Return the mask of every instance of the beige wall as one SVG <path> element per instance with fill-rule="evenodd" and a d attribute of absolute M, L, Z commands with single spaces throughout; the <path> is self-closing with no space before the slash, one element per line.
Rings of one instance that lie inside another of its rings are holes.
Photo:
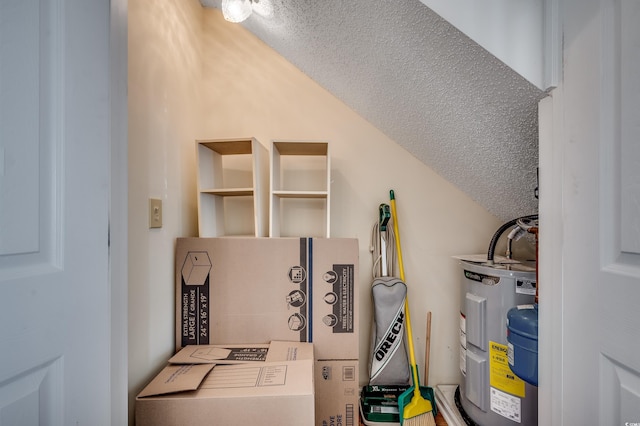
<path fill-rule="evenodd" d="M 194 140 L 201 122 L 199 101 L 201 68 L 200 39 L 202 11 L 198 0 L 128 0 L 129 38 L 129 84 L 128 88 L 129 130 L 129 366 L 130 412 L 133 408 L 133 399 L 145 384 L 160 368 L 174 351 L 173 262 L 175 238 L 181 236 L 195 236 L 197 231 L 194 161 Z M 159 229 L 148 229 L 148 201 L 150 197 L 161 199 L 163 203 L 163 227 Z"/>
<path fill-rule="evenodd" d="M 328 140 L 331 145 L 332 166 L 331 207 L 331 236 L 358 238 L 360 245 L 360 268 L 359 293 L 361 300 L 361 381 L 365 383 L 372 313 L 370 289 L 372 261 L 369 250 L 371 227 L 377 219 L 379 203 L 388 202 L 389 189 L 395 189 L 418 362 L 423 364 L 426 311 L 433 311 L 432 327 L 430 384 L 458 382 L 458 331 L 460 270 L 451 255 L 484 252 L 500 222 L 459 190 L 452 186 L 244 29 L 223 20 L 218 10 L 202 10 L 196 0 L 146 2 L 129 0 L 129 103 L 130 243 L 129 346 L 130 392 L 132 397 L 163 364 L 173 348 L 173 250 L 175 237 L 196 235 L 195 140 L 254 136 L 267 147 L 271 139 Z M 149 197 L 163 198 L 165 226 L 159 230 L 147 229 L 147 201 Z M 197 36 L 202 31 L 201 52 Z"/>

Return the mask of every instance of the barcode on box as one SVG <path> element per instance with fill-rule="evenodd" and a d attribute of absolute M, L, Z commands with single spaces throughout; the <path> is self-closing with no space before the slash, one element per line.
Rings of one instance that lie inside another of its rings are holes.
<path fill-rule="evenodd" d="M 346 408 L 345 419 L 345 426 L 355 426 L 355 412 L 354 405 L 352 404 L 347 404 L 345 408 Z"/>
<path fill-rule="evenodd" d="M 351 366 L 346 366 L 344 367 L 343 368 L 343 381 L 354 381 L 355 379 L 355 367 Z"/>

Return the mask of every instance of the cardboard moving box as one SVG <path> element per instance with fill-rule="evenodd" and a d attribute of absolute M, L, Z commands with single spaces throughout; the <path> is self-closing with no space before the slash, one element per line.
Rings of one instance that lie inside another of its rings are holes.
<path fill-rule="evenodd" d="M 315 425 L 315 420 L 313 371 L 314 367 L 312 344 L 293 342 L 272 342 L 272 345 L 244 345 L 245 353 L 259 353 L 258 357 L 239 364 L 217 365 L 210 361 L 196 364 L 169 364 L 142 390 L 136 399 L 135 413 L 137 426 L 269 425 Z M 184 348 L 173 360 L 181 362 L 194 356 L 200 360 L 201 353 L 227 357 L 236 349 L 242 349 L 241 345 L 230 348 L 208 346 Z M 225 362 L 239 362 L 232 359 Z"/>
<path fill-rule="evenodd" d="M 358 309 L 357 286 L 359 248 L 357 239 L 335 238 L 180 238 L 176 241 L 176 348 L 193 345 L 248 343 L 265 343 L 273 340 L 313 342 L 317 359 L 358 359 Z"/>
<path fill-rule="evenodd" d="M 136 426 L 157 426 L 266 425 L 315 425 L 313 371 L 313 360 L 299 360 L 256 364 L 219 365 L 209 364 L 187 365 L 168 365 L 141 393 L 136 400 Z"/>

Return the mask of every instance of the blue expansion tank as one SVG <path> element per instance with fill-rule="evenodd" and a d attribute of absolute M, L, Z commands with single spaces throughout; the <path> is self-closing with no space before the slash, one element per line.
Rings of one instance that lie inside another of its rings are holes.
<path fill-rule="evenodd" d="M 523 380 L 532 385 L 538 386 L 538 303 L 529 305 L 520 305 L 509 310 L 507 316 L 508 363 L 513 372 Z"/>

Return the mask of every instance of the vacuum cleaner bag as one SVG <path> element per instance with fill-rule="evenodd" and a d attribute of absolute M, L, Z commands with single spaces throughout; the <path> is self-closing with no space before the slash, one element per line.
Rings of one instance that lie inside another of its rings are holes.
<path fill-rule="evenodd" d="M 374 309 L 374 321 L 372 333 L 370 368 L 370 385 L 410 385 L 410 369 L 405 344 L 405 300 L 407 293 L 406 284 L 400 279 L 393 277 L 378 277 L 373 281 L 372 290 Z"/>

